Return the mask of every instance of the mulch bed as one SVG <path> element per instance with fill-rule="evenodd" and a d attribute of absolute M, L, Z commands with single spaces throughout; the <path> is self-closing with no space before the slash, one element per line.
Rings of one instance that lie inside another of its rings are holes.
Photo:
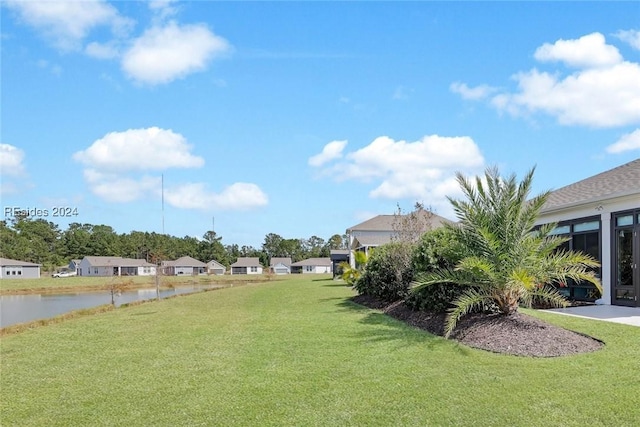
<path fill-rule="evenodd" d="M 458 323 L 450 338 L 469 346 L 493 352 L 532 357 L 555 357 L 595 351 L 603 347 L 604 343 L 591 337 L 550 324 L 534 317 L 519 313 L 508 316 L 497 314 L 486 314 L 478 313 L 465 316 Z M 401 301 L 389 304 L 365 295 L 359 295 L 352 298 L 353 302 L 370 308 L 382 310 L 386 314 L 412 326 L 429 332 L 433 334 L 443 336 L 446 314 L 415 311 L 408 307 Z"/>

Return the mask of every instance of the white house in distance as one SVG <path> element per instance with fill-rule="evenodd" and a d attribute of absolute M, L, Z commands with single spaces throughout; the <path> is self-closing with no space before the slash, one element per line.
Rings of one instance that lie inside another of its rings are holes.
<path fill-rule="evenodd" d="M 23 279 L 40 278 L 40 266 L 42 265 L 28 262 L 4 258 L 0 258 L 0 279 L 15 279 L 19 278 Z"/>
<path fill-rule="evenodd" d="M 304 260 L 291 264 L 291 272 L 294 274 L 323 274 L 332 272 L 332 263 L 330 258 L 326 257 L 327 258 L 311 258 Z"/>
<path fill-rule="evenodd" d="M 217 275 L 224 275 L 226 272 L 226 267 L 217 261 L 215 260 L 211 260 L 206 264 L 207 272 L 208 274 Z"/>
<path fill-rule="evenodd" d="M 287 274 L 291 273 L 291 269 L 292 261 L 290 257 L 272 257 L 270 261 L 270 271 L 277 275 Z"/>
<path fill-rule="evenodd" d="M 168 275 L 173 275 L 177 276 L 184 275 L 203 275 L 207 273 L 207 264 L 189 256 L 184 256 L 173 261 L 163 261 L 162 264 L 163 274 Z"/>
<path fill-rule="evenodd" d="M 600 261 L 601 267 L 599 271 L 603 288 L 603 294 L 599 303 L 640 307 L 640 158 L 631 162 L 553 191 L 543 209 L 538 224 L 558 223 L 554 233 L 568 237 L 566 248 L 586 252 Z M 595 289 L 587 284 L 571 284 L 566 288 L 559 289 L 571 298 L 585 300 L 595 300 Z"/>
<path fill-rule="evenodd" d="M 263 268 L 260 262 L 258 257 L 239 257 L 236 262 L 231 265 L 231 275 L 244 274 L 262 274 Z"/>
<path fill-rule="evenodd" d="M 363 251 L 368 254 L 370 249 L 386 244 L 391 242 L 394 236 L 398 234 L 398 226 L 397 222 L 406 215 L 401 216 L 397 215 L 379 215 L 347 229 L 346 234 L 348 235 L 349 249 L 352 253 L 356 251 Z M 425 228 L 425 232 L 431 229 L 435 229 L 442 226 L 446 223 L 453 222 L 434 213 L 428 211 L 424 211 L 423 215 L 427 216 L 424 222 Z M 355 256 L 349 256 L 352 267 L 355 267 Z"/>
<path fill-rule="evenodd" d="M 118 257 L 100 256 L 85 256 L 80 263 L 77 269 L 78 276 L 150 276 L 156 274 L 156 266 L 143 259 L 135 259 Z"/>

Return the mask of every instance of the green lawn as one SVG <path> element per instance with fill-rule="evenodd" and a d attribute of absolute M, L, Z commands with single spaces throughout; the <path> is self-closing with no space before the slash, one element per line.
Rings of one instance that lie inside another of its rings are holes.
<path fill-rule="evenodd" d="M 279 281 L 231 288 L 140 305 L 75 319 L 1 339 L 1 426 L 57 425 L 252 426 L 374 425 L 441 426 L 636 426 L 640 417 L 640 328 L 543 313 L 535 315 L 604 340 L 607 347 L 595 353 L 552 359 L 536 359 L 494 354 L 466 347 L 409 327 L 376 311 L 347 302 L 353 291 L 330 280 L 298 276 Z"/>

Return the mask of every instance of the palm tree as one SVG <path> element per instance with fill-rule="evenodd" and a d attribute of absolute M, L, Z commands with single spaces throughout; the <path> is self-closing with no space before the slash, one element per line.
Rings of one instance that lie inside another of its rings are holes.
<path fill-rule="evenodd" d="M 355 251 L 354 256 L 356 267 L 351 267 L 350 263 L 346 261 L 339 264 L 342 270 L 342 279 L 350 286 L 354 286 L 356 282 L 361 276 L 364 269 L 369 258 L 365 252 L 361 251 Z"/>
<path fill-rule="evenodd" d="M 548 196 L 548 191 L 528 200 L 535 168 L 531 169 L 519 184 L 513 174 L 506 179 L 500 177 L 497 167 L 485 170 L 484 181 L 479 176 L 472 182 L 459 173 L 455 175 L 467 200 L 449 199 L 459 220 L 458 224 L 448 225 L 458 239 L 468 247 L 473 254 L 462 259 L 453 270 L 440 270 L 422 275 L 413 285 L 414 291 L 426 286 L 441 283 L 451 283 L 463 286 L 465 291 L 453 302 L 453 309 L 449 312 L 445 329 L 445 336 L 449 336 L 462 316 L 472 311 L 494 306 L 504 315 L 514 314 L 521 304 L 530 307 L 534 298 L 560 308 L 567 305 L 566 299 L 551 285 L 566 283 L 568 279 L 591 282 L 601 291 L 601 285 L 593 269 L 599 266 L 598 262 L 586 254 L 559 249 L 566 238 L 550 235 L 556 224 L 547 224 L 535 230 L 534 224 Z"/>

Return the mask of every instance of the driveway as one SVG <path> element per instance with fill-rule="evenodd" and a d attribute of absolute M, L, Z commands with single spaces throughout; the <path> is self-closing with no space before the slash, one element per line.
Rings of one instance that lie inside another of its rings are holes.
<path fill-rule="evenodd" d="M 609 305 L 594 305 L 592 306 L 586 306 L 544 310 L 548 312 L 566 315 L 593 319 L 606 321 L 625 324 L 640 327 L 640 308 Z"/>

